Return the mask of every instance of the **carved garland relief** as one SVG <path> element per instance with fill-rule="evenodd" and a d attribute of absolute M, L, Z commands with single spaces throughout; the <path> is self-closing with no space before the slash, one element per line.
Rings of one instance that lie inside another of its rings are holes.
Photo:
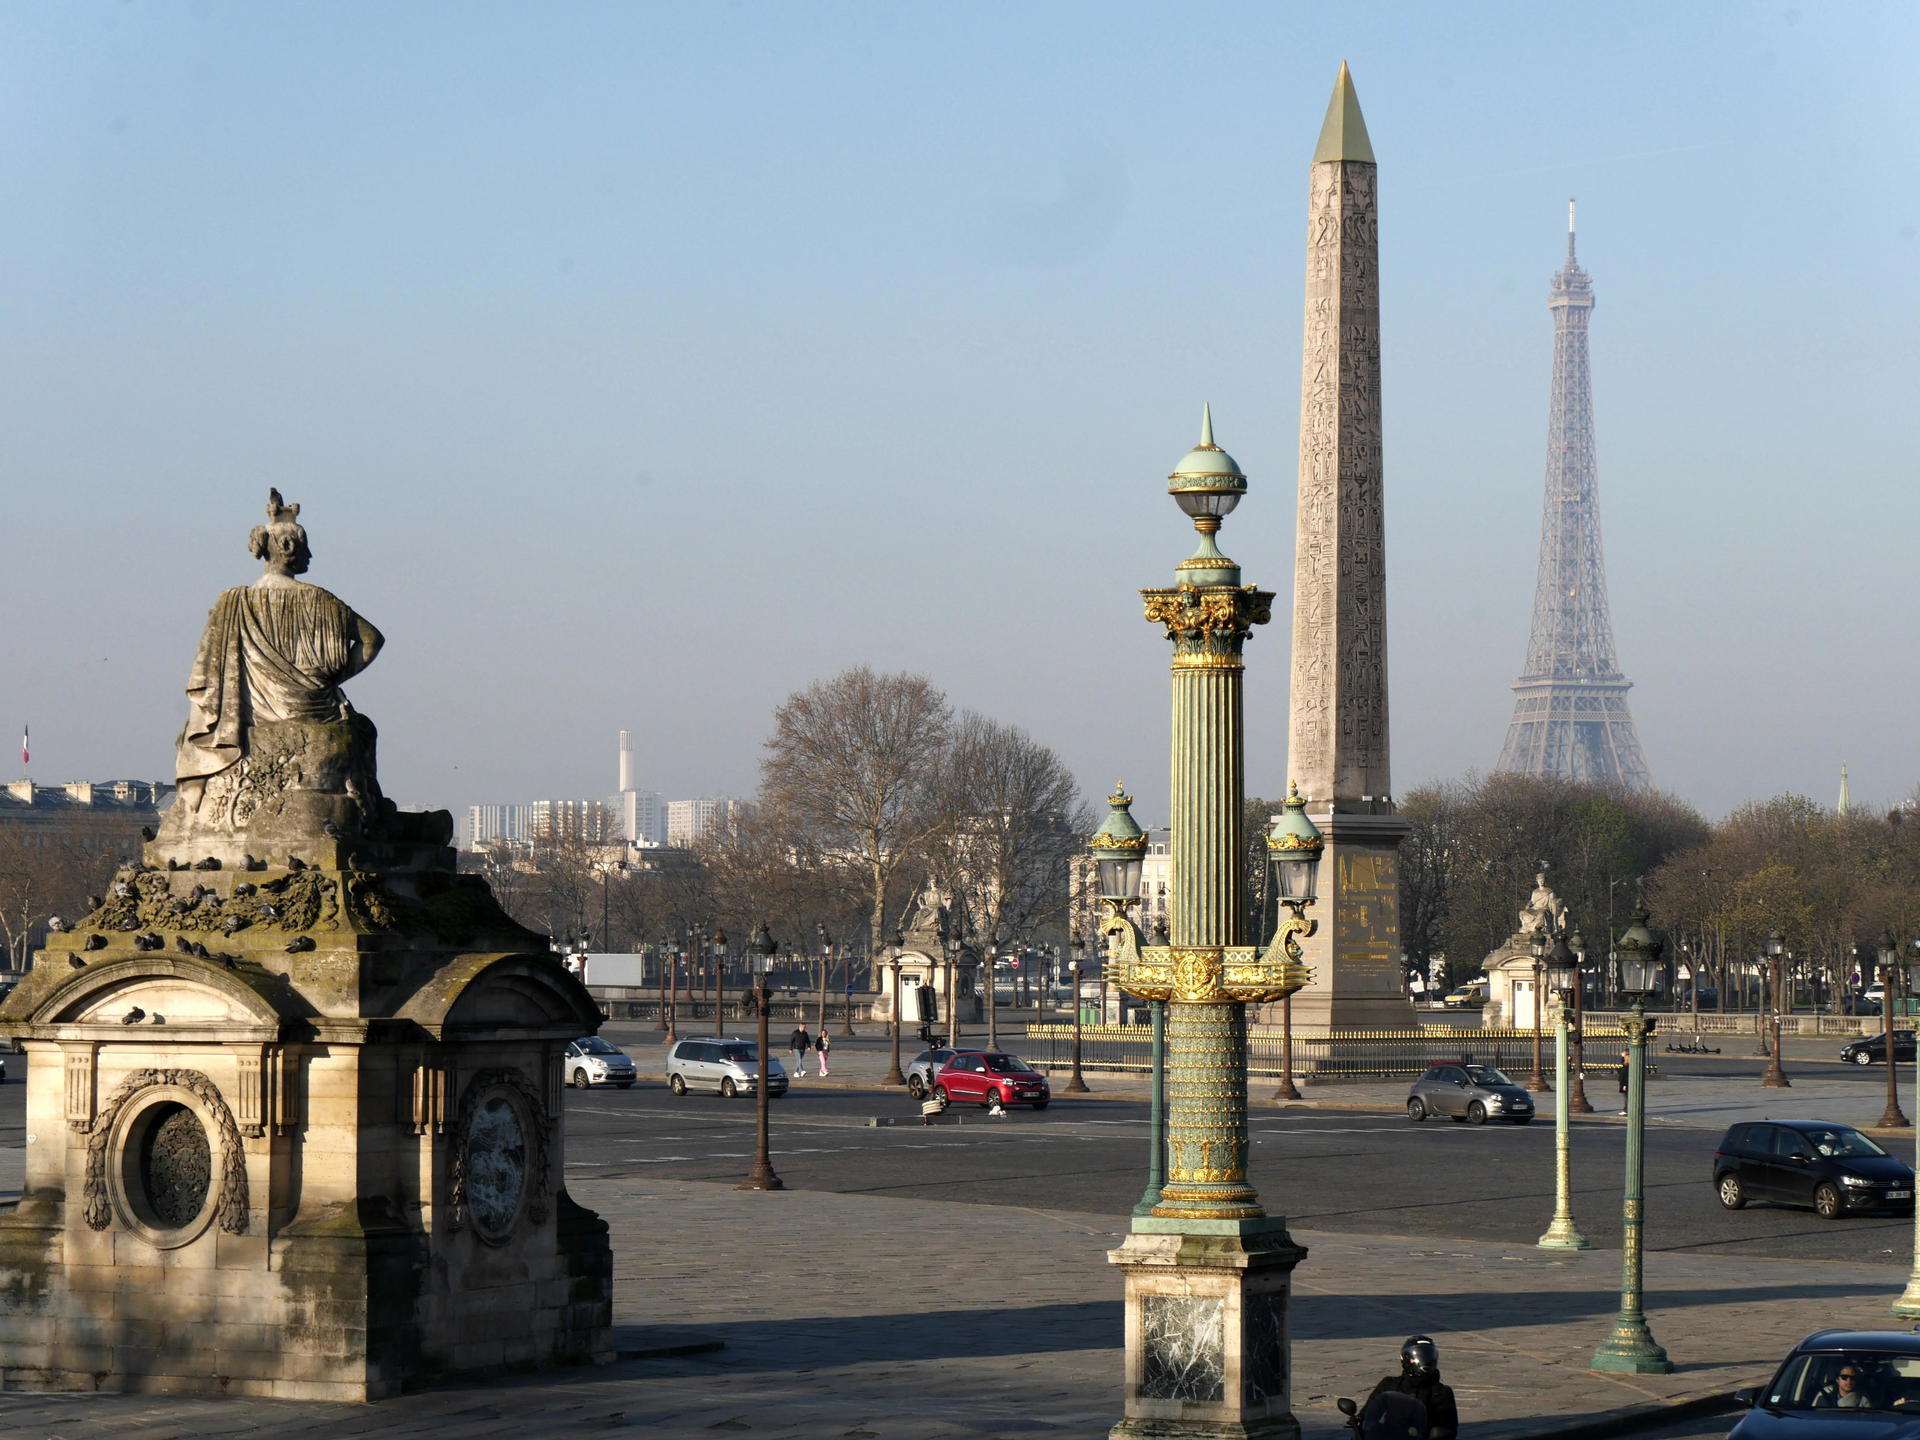
<path fill-rule="evenodd" d="M 107 1155 L 121 1111 L 145 1091 L 166 1087 L 186 1092 L 200 1103 L 201 1113 L 195 1120 L 211 1119 L 217 1136 L 219 1179 L 215 1211 L 222 1231 L 240 1235 L 248 1230 L 248 1188 L 242 1139 L 232 1114 L 217 1087 L 202 1072 L 185 1069 L 144 1069 L 130 1073 L 108 1097 L 89 1135 L 82 1211 L 90 1229 L 105 1230 L 113 1221 L 113 1207 L 108 1177 L 108 1161 L 123 1162 L 125 1157 Z M 191 1140 L 186 1128 L 181 1126 L 177 1141 Z"/>

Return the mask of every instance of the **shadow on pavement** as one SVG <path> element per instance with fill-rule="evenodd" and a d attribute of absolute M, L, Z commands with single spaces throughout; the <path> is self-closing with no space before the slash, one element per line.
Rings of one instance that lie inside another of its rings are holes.
<path fill-rule="evenodd" d="M 1579 1290 L 1521 1291 L 1506 1295 L 1487 1290 L 1450 1293 L 1341 1295 L 1294 1292 L 1292 1316 L 1296 1339 L 1308 1340 L 1398 1337 L 1413 1322 L 1438 1334 L 1443 1329 L 1480 1331 L 1553 1325 L 1566 1321 L 1604 1317 L 1618 1312 L 1620 1291 L 1616 1288 Z M 1772 1302 L 1788 1299 L 1816 1301 L 1826 1298 L 1858 1300 L 1859 1284 L 1807 1284 L 1749 1289 L 1729 1287 L 1706 1290 L 1649 1289 L 1644 1295 L 1647 1311 L 1657 1320 L 1660 1312 L 1699 1306 L 1716 1306 L 1747 1299 Z M 1816 1314 L 1806 1328 L 1815 1328 Z"/>

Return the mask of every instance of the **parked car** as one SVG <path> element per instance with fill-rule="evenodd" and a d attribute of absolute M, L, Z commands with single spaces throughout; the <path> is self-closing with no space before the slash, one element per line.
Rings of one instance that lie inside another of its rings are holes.
<path fill-rule="evenodd" d="M 1813 1332 L 1797 1343 L 1766 1386 L 1734 1392 L 1737 1400 L 1751 1407 L 1729 1434 L 1728 1440 L 1878 1440 L 1888 1435 L 1911 1433 L 1916 1415 L 1920 1415 L 1920 1335 L 1910 1331 L 1854 1331 L 1832 1329 Z M 1889 1412 L 1875 1416 L 1859 1412 Z"/>
<path fill-rule="evenodd" d="M 1531 1094 L 1496 1067 L 1466 1063 L 1443 1063 L 1430 1066 L 1410 1087 L 1407 1102 L 1408 1119 L 1418 1122 L 1433 1114 L 1480 1125 L 1497 1118 L 1520 1126 L 1529 1123 L 1536 1112 Z"/>
<path fill-rule="evenodd" d="M 1488 1002 L 1488 983 L 1483 981 L 1464 984 L 1455 988 L 1443 997 L 1442 1005 L 1447 1008 L 1483 1008 Z"/>
<path fill-rule="evenodd" d="M 1851 1212 L 1875 1209 L 1912 1210 L 1915 1178 L 1912 1168 L 1851 1126 L 1816 1120 L 1783 1120 L 1737 1123 L 1728 1129 L 1713 1157 L 1712 1180 L 1723 1207 L 1738 1210 L 1753 1200 L 1813 1207 L 1823 1218 L 1834 1219 Z"/>
<path fill-rule="evenodd" d="M 1885 1035 L 1881 1033 L 1861 1038 L 1845 1045 L 1840 1052 L 1841 1059 L 1863 1066 L 1885 1061 Z M 1897 1061 L 1912 1061 L 1916 1055 L 1916 1032 L 1895 1030 L 1894 1035 L 1894 1053 Z"/>
<path fill-rule="evenodd" d="M 633 1087 L 637 1076 L 637 1069 L 632 1059 L 602 1038 L 596 1035 L 583 1037 L 569 1043 L 564 1053 L 564 1074 L 567 1085 L 583 1089 L 595 1085 L 611 1084 L 623 1089 Z"/>
<path fill-rule="evenodd" d="M 916 1100 L 922 1099 L 932 1090 L 936 1077 L 949 1061 L 959 1052 L 949 1047 L 935 1047 L 922 1052 L 911 1061 L 908 1067 L 906 1081 L 909 1092 Z"/>
<path fill-rule="evenodd" d="M 668 1085 L 675 1095 L 684 1095 L 691 1090 L 711 1090 L 729 1098 L 754 1091 L 759 1084 L 760 1066 L 756 1043 L 723 1037 L 700 1037 L 679 1040 L 670 1050 L 667 1061 Z M 770 1098 L 786 1095 L 790 1082 L 779 1059 L 770 1057 L 767 1062 L 767 1092 Z"/>
<path fill-rule="evenodd" d="M 1037 1111 L 1045 1109 L 1050 1101 L 1050 1088 L 1045 1077 L 1017 1056 L 1006 1052 L 979 1050 L 959 1050 L 937 1074 L 933 1088 L 934 1097 L 947 1101 L 971 1101 L 987 1107 L 997 1101 L 1004 1106 L 1026 1104 Z"/>

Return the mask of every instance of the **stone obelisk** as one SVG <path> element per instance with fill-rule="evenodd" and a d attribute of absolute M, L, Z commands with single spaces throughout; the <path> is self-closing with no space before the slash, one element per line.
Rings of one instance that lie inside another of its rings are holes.
<path fill-rule="evenodd" d="M 1407 826 L 1396 816 L 1390 779 L 1386 646 L 1376 162 L 1348 69 L 1342 63 L 1311 166 L 1307 261 L 1288 777 L 1295 781 L 1327 843 L 1319 881 L 1321 925 L 1303 949 L 1316 981 L 1293 997 L 1294 1023 L 1312 1032 L 1408 1027 L 1413 1021 L 1400 977 L 1396 851 Z"/>

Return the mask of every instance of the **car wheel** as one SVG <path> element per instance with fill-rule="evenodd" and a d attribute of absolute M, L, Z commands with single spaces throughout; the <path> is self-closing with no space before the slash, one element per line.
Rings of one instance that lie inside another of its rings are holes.
<path fill-rule="evenodd" d="M 1872 1063 L 1872 1055 L 1864 1049 L 1853 1053 L 1850 1058 L 1858 1065 L 1866 1066 Z"/>
<path fill-rule="evenodd" d="M 675 1096 L 685 1096 L 687 1092 L 687 1087 L 682 1076 L 676 1073 L 669 1076 L 669 1088 Z"/>
<path fill-rule="evenodd" d="M 940 1085 L 935 1085 L 932 1090 L 932 1095 L 944 1108 L 949 1102 L 949 1094 L 945 1087 Z"/>
<path fill-rule="evenodd" d="M 1477 1100 L 1470 1103 L 1466 1117 L 1472 1124 L 1481 1125 L 1486 1123 L 1488 1116 L 1487 1109 L 1483 1103 Z"/>
<path fill-rule="evenodd" d="M 911 1096 L 917 1100 L 922 1099 L 926 1093 L 926 1087 L 921 1078 L 918 1074 L 910 1074 L 907 1081 L 907 1087 Z"/>
<path fill-rule="evenodd" d="M 998 1104 L 1004 1108 L 1003 1098 L 998 1088 L 988 1090 L 987 1098 L 982 1103 L 983 1108 L 991 1109 Z"/>
<path fill-rule="evenodd" d="M 1413 1122 L 1422 1122 L 1428 1117 L 1428 1111 L 1423 1101 L 1418 1097 L 1410 1097 L 1407 1102 L 1406 1109 L 1408 1119 Z"/>
<path fill-rule="evenodd" d="M 721 1095 L 725 1098 L 736 1098 L 738 1091 L 735 1082 L 731 1076 L 723 1077 L 720 1088 Z"/>
<path fill-rule="evenodd" d="M 1727 1210 L 1737 1210 L 1742 1208 L 1748 1203 L 1741 1182 L 1736 1174 L 1729 1172 L 1720 1177 L 1717 1187 L 1720 1202 Z"/>
<path fill-rule="evenodd" d="M 1814 1207 L 1822 1219 L 1831 1220 L 1839 1218 L 1843 1209 L 1840 1193 L 1832 1184 L 1822 1183 L 1814 1191 Z"/>
<path fill-rule="evenodd" d="M 590 1083 L 584 1070 L 576 1068 L 570 1075 L 569 1084 L 576 1089 L 588 1089 Z"/>

